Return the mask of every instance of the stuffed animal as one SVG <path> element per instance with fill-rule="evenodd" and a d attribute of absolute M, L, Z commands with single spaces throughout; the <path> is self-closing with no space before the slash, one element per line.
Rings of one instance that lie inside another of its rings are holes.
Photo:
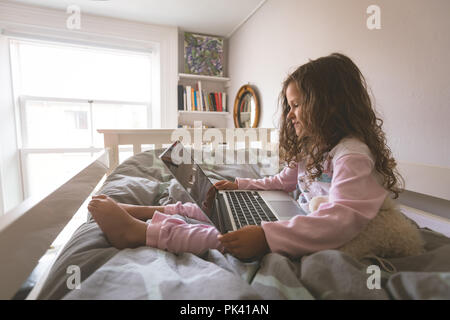
<path fill-rule="evenodd" d="M 418 255 L 424 252 L 424 243 L 417 225 L 407 218 L 403 214 L 396 206 L 395 201 L 387 196 L 378 213 L 357 236 L 338 249 L 359 260 L 367 256 L 374 255 L 379 257 L 390 258 Z M 328 202 L 328 196 L 319 196 L 312 199 L 309 204 L 310 211 L 313 212 L 318 209 L 321 203 Z"/>

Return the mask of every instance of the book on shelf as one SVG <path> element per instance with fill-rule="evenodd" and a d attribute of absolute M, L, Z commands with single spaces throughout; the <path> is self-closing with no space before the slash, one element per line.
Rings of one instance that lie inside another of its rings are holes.
<path fill-rule="evenodd" d="M 205 111 L 203 105 L 202 90 L 201 81 L 199 81 L 197 82 L 197 86 L 199 97 L 199 105 L 198 103 L 199 107 L 200 112 L 201 111 Z"/>
<path fill-rule="evenodd" d="M 211 95 L 209 94 L 205 95 L 207 96 L 207 99 L 208 111 L 214 111 L 213 105 L 212 104 Z"/>
<path fill-rule="evenodd" d="M 192 103 L 191 92 L 191 88 L 190 86 L 186 86 L 184 89 L 184 90 L 186 93 L 186 100 L 187 104 L 185 104 L 184 109 L 184 110 L 189 111 L 192 109 Z"/>
<path fill-rule="evenodd" d="M 226 97 L 227 99 L 227 95 L 224 91 L 223 94 L 223 106 L 225 113 L 227 110 L 227 101 Z"/>
<path fill-rule="evenodd" d="M 182 85 L 178 85 L 178 110 L 184 110 L 184 92 L 183 87 Z"/>
<path fill-rule="evenodd" d="M 198 101 L 197 92 L 199 91 L 195 90 L 194 93 L 194 110 L 198 110 L 198 106 L 197 101 Z"/>
<path fill-rule="evenodd" d="M 223 112 L 227 111 L 226 100 L 227 102 L 227 96 L 226 92 L 208 92 L 202 88 L 201 81 L 198 81 L 194 86 L 188 85 L 184 86 L 182 85 L 178 85 L 178 110 L 191 111 L 210 111 Z"/>
<path fill-rule="evenodd" d="M 214 93 L 210 93 L 209 96 L 210 96 L 212 111 L 217 111 L 216 101 L 215 99 L 215 95 Z"/>
<path fill-rule="evenodd" d="M 203 107 L 203 111 L 209 111 L 207 103 L 205 96 L 205 92 L 206 91 L 202 90 L 202 99 Z"/>
<path fill-rule="evenodd" d="M 215 95 L 216 103 L 217 107 L 217 111 L 222 112 L 226 110 L 224 110 L 223 101 L 223 94 L 225 93 L 220 92 L 216 92 Z"/>

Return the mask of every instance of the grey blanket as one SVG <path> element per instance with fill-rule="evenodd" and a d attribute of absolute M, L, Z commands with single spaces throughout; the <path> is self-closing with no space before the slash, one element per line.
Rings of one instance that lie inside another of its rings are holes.
<path fill-rule="evenodd" d="M 38 299 L 253 299 L 450 299 L 450 239 L 429 229 L 421 229 L 426 245 L 427 252 L 421 255 L 389 260 L 398 270 L 390 273 L 379 267 L 379 282 L 374 278 L 377 274 L 372 267 L 380 264 L 375 260 L 357 261 L 337 250 L 325 250 L 293 260 L 279 254 L 271 253 L 266 255 L 259 261 L 243 262 L 229 254 L 223 254 L 216 250 L 210 250 L 199 256 L 190 253 L 176 254 L 149 247 L 120 250 L 113 248 L 107 241 L 95 221 L 90 217 L 72 236 L 54 265 Z M 124 162 L 108 177 L 99 193 L 107 194 L 119 202 L 143 205 L 163 205 L 180 201 L 185 202 L 191 200 L 151 150 L 134 156 Z M 261 178 L 264 167 L 260 164 L 248 165 L 208 165 L 202 166 L 213 181 L 223 179 L 233 180 L 237 177 Z M 81 273 L 81 284 L 79 289 L 69 289 L 67 268 L 72 265 L 79 266 Z"/>

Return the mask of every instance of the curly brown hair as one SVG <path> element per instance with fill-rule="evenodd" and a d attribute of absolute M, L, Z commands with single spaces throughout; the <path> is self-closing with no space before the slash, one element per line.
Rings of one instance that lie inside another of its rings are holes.
<path fill-rule="evenodd" d="M 328 152 L 344 138 L 350 136 L 357 138 L 367 145 L 375 159 L 375 169 L 383 177 L 383 186 L 394 194 L 394 198 L 398 198 L 399 193 L 403 191 L 404 182 L 396 167 L 396 162 L 386 142 L 386 138 L 382 128 L 383 120 L 377 117 L 369 95 L 366 81 L 361 72 L 351 59 L 341 53 L 334 53 L 328 56 L 313 60 L 301 66 L 286 78 L 283 84 L 279 99 L 282 110 L 280 125 L 280 159 L 288 163 L 297 162 L 305 158 L 305 166 L 308 180 L 312 181 L 321 176 L 323 171 L 323 164 Z M 297 136 L 293 123 L 287 119 L 290 108 L 286 96 L 287 88 L 291 82 L 295 84 L 302 97 L 300 119 L 301 133 Z"/>

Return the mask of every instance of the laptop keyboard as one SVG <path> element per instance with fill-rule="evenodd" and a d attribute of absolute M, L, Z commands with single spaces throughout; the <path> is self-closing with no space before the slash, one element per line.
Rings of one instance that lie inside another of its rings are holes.
<path fill-rule="evenodd" d="M 262 221 L 276 221 L 278 220 L 257 192 L 228 191 L 224 194 L 226 194 L 237 229 L 247 225 L 260 225 Z"/>

